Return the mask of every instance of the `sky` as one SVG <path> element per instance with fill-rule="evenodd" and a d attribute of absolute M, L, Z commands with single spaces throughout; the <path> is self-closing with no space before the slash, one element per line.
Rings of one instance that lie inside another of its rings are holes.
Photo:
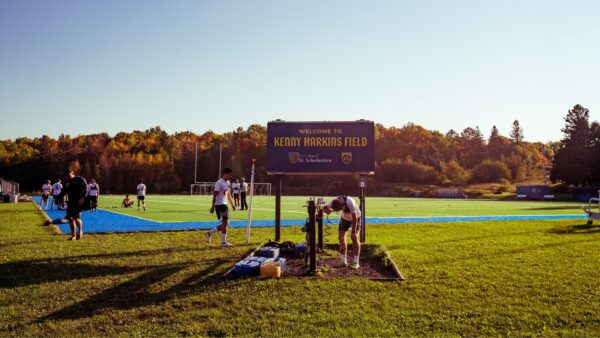
<path fill-rule="evenodd" d="M 308 0 L 299 1 L 105 0 L 0 0 L 0 139 L 83 134 L 144 130 L 158 125 L 168 132 L 189 131 L 200 133 L 210 130 L 220 133 L 274 120 L 305 121 L 370 119 L 387 127 L 400 127 L 409 122 L 443 132 L 478 126 L 486 138 L 494 124 L 504 136 L 509 134 L 514 120 L 519 120 L 527 141 L 559 141 L 566 112 L 578 103 L 589 109 L 592 121 L 600 118 L 600 1 L 567 0 L 563 1 L 510 0 L 396 1 Z"/>

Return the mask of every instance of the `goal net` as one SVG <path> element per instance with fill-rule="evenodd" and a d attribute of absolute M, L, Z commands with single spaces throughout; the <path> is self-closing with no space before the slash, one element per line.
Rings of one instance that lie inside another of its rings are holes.
<path fill-rule="evenodd" d="M 190 195 L 212 195 L 214 188 L 214 182 L 198 182 L 190 184 Z M 254 195 L 271 196 L 271 183 L 254 183 Z M 247 193 L 250 194 L 250 187 L 248 182 L 248 189 Z"/>

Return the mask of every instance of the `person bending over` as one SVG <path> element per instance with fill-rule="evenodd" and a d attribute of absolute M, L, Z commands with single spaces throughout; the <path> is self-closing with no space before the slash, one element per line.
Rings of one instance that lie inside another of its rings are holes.
<path fill-rule="evenodd" d="M 338 196 L 331 201 L 324 207 L 323 211 L 328 215 L 332 212 L 337 212 L 342 211 L 338 229 L 339 235 L 340 261 L 340 266 L 347 266 L 347 253 L 346 234 L 348 230 L 350 230 L 353 247 L 353 261 L 350 268 L 359 269 L 360 243 L 358 236 L 361 228 L 361 212 L 353 198 L 348 196 Z"/>

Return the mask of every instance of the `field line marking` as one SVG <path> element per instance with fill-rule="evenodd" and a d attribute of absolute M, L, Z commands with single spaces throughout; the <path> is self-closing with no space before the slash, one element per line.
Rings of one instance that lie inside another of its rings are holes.
<path fill-rule="evenodd" d="M 124 216 L 129 217 L 135 218 L 147 221 L 158 223 L 165 223 L 163 222 L 137 216 L 131 215 L 126 214 L 111 210 L 104 209 L 102 208 L 97 208 L 100 210 Z"/>

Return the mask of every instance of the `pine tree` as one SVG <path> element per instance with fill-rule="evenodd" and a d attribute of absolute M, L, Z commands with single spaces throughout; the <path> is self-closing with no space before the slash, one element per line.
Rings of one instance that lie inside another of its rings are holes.
<path fill-rule="evenodd" d="M 589 110 L 578 104 L 569 110 L 565 118 L 565 126 L 562 130 L 564 136 L 560 143 L 560 147 L 555 156 L 551 176 L 553 180 L 560 179 L 570 184 L 583 185 L 590 183 L 591 179 L 591 173 L 594 162 L 591 156 L 591 132 L 589 122 Z"/>
<path fill-rule="evenodd" d="M 509 135 L 511 140 L 515 143 L 520 143 L 524 138 L 523 129 L 521 128 L 518 120 L 515 120 L 512 125 L 512 129 Z"/>

